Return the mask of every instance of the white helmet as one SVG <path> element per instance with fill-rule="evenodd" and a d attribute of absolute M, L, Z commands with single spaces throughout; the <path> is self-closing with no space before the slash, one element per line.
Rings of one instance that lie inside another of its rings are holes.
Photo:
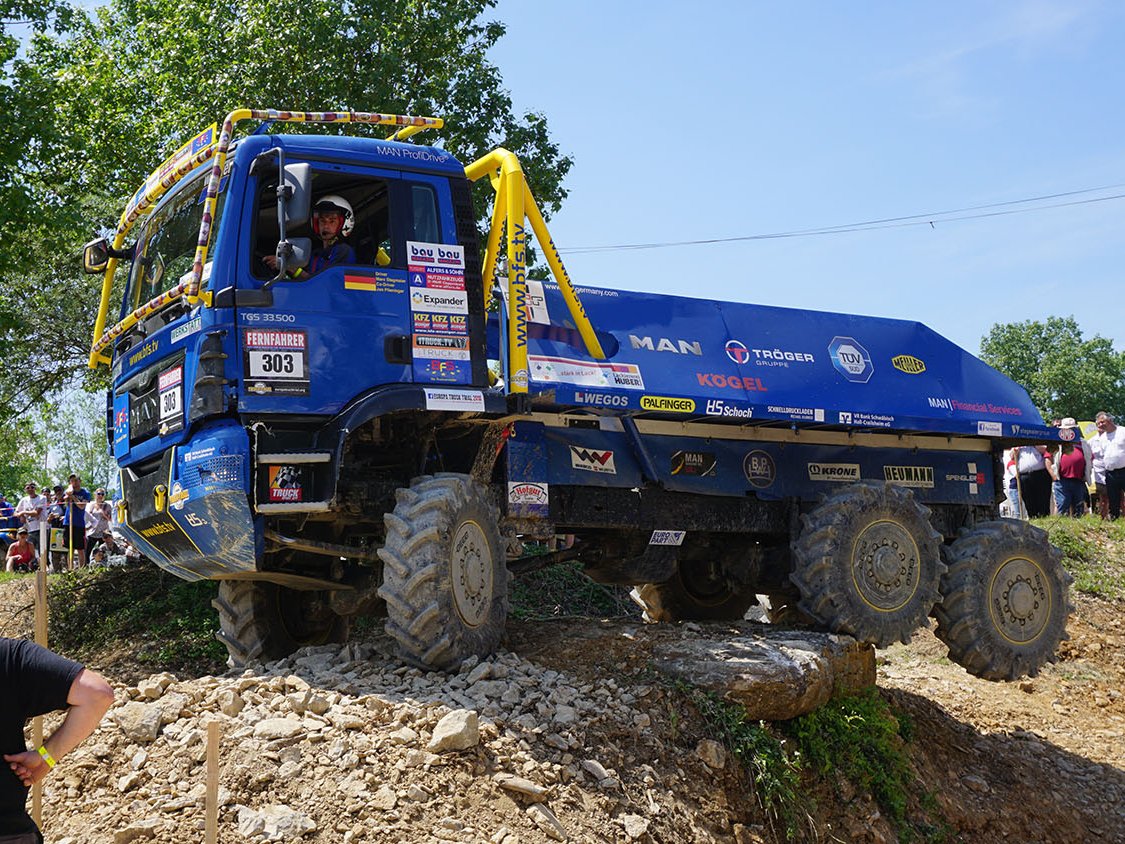
<path fill-rule="evenodd" d="M 344 219 L 341 229 L 341 235 L 346 237 L 350 235 L 354 227 L 354 215 L 352 207 L 348 201 L 339 195 L 332 194 L 323 196 L 316 201 L 312 210 L 312 229 L 316 235 L 320 237 L 319 218 L 320 213 L 332 211 L 342 214 Z"/>

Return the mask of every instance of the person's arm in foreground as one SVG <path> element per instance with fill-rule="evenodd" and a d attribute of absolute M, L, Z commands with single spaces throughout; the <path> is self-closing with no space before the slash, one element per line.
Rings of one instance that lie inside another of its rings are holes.
<path fill-rule="evenodd" d="M 95 730 L 114 701 L 114 692 L 105 679 L 95 672 L 84 668 L 73 682 L 67 697 L 68 708 L 64 721 L 44 745 L 49 754 L 57 763 Z M 5 754 L 3 758 L 25 786 L 29 786 L 44 779 L 51 767 L 37 749 L 11 755 Z"/>

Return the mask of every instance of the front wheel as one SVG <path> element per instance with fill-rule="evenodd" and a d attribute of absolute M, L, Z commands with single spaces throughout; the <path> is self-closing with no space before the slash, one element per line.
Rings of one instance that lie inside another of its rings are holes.
<path fill-rule="evenodd" d="M 271 582 L 240 580 L 221 580 L 219 584 L 219 594 L 211 603 L 219 613 L 220 629 L 215 636 L 227 647 L 230 666 L 240 668 L 251 662 L 281 658 L 304 646 L 346 642 L 349 631 L 349 620 L 332 612 L 326 592 L 294 590 Z"/>
<path fill-rule="evenodd" d="M 384 580 L 378 594 L 387 604 L 386 632 L 396 641 L 405 660 L 428 669 L 452 670 L 469 656 L 486 656 L 495 650 L 503 633 L 508 609 L 508 574 L 498 527 L 498 516 L 484 489 L 465 474 L 442 474 L 414 479 L 410 487 L 397 490 L 395 511 L 386 515 L 387 540 L 379 555 L 384 564 Z"/>
<path fill-rule="evenodd" d="M 974 675 L 990 680 L 1013 680 L 1026 675 L 1035 677 L 1045 663 L 1057 661 L 1057 647 L 1066 636 L 1066 620 L 1072 609 L 1067 596 L 1073 580 L 1061 565 L 1062 553 L 1049 543 L 1046 532 L 1019 520 L 1002 519 L 967 530 L 945 551 L 949 568 L 942 581 L 942 600 L 934 609 L 938 636 L 949 648 L 949 657 Z"/>

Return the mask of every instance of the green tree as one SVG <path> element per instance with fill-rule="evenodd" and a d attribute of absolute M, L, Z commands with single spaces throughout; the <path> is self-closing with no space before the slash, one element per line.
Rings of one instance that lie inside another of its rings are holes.
<path fill-rule="evenodd" d="M 1115 351 L 1112 340 L 1097 336 L 1085 340 L 1075 318 L 1050 316 L 1045 322 L 1029 321 L 994 325 L 981 343 L 980 358 L 1027 389 L 1033 401 L 1047 419 L 1071 416 L 1080 420 L 1091 420 L 1098 411 L 1106 410 L 1120 417 L 1125 410 L 1125 353 Z"/>
<path fill-rule="evenodd" d="M 6 365 L 0 368 L 0 419 L 18 412 L 62 387 L 81 372 L 88 390 L 104 385 L 105 369 L 92 376 L 84 367 L 101 279 L 80 275 L 77 255 L 84 241 L 114 226 L 125 202 L 147 174 L 189 137 L 236 107 L 324 110 L 345 109 L 436 115 L 446 118 L 446 129 L 420 136 L 419 142 L 440 144 L 466 162 L 500 145 L 520 155 L 532 190 L 547 215 L 556 210 L 567 194 L 561 183 L 572 163 L 553 142 L 542 114 L 517 112 L 487 52 L 505 32 L 503 24 L 485 19 L 495 0 L 318 0 L 236 0 L 218 5 L 202 0 L 113 0 L 90 13 L 75 9 L 64 33 L 45 32 L 34 38 L 25 57 L 11 64 L 11 87 L 39 109 L 29 137 L 9 149 L 15 163 L 7 169 L 22 186 L 23 198 L 0 217 L 0 242 L 6 244 L 0 267 L 0 343 Z M 481 184 L 477 208 L 484 219 L 488 186 Z M 340 126 L 336 132 L 370 134 L 372 127 Z"/>

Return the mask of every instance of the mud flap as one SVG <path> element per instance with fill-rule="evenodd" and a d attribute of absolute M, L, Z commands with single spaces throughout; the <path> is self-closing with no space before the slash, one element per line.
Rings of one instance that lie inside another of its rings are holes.
<path fill-rule="evenodd" d="M 219 431 L 215 440 L 221 443 L 223 464 L 214 471 L 198 467 L 209 465 L 206 457 L 192 462 L 191 457 L 201 451 L 197 446 L 182 459 L 177 459 L 177 449 L 170 449 L 163 455 L 159 468 L 140 477 L 126 469 L 121 472 L 122 489 L 127 506 L 122 531 L 145 555 L 162 568 L 187 581 L 224 577 L 258 570 L 253 520 L 247 497 L 247 449 L 237 449 L 245 440 L 244 430 L 233 431 Z"/>

